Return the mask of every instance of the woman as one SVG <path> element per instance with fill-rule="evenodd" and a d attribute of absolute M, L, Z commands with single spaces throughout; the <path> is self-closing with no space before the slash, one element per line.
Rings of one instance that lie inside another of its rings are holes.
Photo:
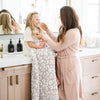
<path fill-rule="evenodd" d="M 4 13 L 8 13 L 10 15 L 11 19 L 11 24 L 13 25 L 15 33 L 20 33 L 21 31 L 21 27 L 20 26 L 15 20 L 9 11 L 5 9 L 4 9 L 0 11 L 0 14 Z"/>
<path fill-rule="evenodd" d="M 78 17 L 74 9 L 68 6 L 65 6 L 60 9 L 60 14 L 61 24 L 62 24 L 59 30 L 59 34 L 58 37 L 54 36 L 47 26 L 46 24 L 42 23 L 41 25 L 42 29 L 44 29 L 52 40 L 49 39 L 45 36 L 43 34 L 37 33 L 37 37 L 40 37 L 45 40 L 48 45 L 52 48 L 57 51 L 57 77 L 60 83 L 59 86 L 59 96 L 60 100 L 79 100 L 79 97 L 81 97 L 81 79 L 80 66 L 80 62 L 79 58 L 77 54 L 78 54 L 78 50 L 80 43 L 81 45 L 82 35 L 82 31 L 80 25 L 79 27 L 79 22 Z"/>

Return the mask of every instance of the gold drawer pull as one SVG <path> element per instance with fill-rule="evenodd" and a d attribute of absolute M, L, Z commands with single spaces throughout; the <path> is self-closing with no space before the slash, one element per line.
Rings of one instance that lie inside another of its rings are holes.
<path fill-rule="evenodd" d="M 13 78 L 14 77 L 10 76 L 10 84 L 12 87 L 13 83 Z"/>
<path fill-rule="evenodd" d="M 93 92 L 95 93 L 91 93 L 91 95 L 95 95 L 99 93 L 97 92 Z"/>
<path fill-rule="evenodd" d="M 90 60 L 93 62 L 98 61 L 98 59 L 92 59 L 94 60 Z"/>
<path fill-rule="evenodd" d="M 92 76 L 91 78 L 93 79 L 99 76 Z"/>
<path fill-rule="evenodd" d="M 4 71 L 4 68 L 2 68 L 2 71 Z"/>
<path fill-rule="evenodd" d="M 19 77 L 20 76 L 16 75 L 16 83 L 18 86 L 19 82 Z"/>

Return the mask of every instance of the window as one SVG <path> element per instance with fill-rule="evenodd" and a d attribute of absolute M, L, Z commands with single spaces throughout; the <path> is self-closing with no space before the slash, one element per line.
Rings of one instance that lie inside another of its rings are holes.
<path fill-rule="evenodd" d="M 88 31 L 92 33 L 94 32 L 99 33 L 100 33 L 100 0 L 88 0 L 88 16 L 87 16 L 89 21 L 88 22 Z"/>
<path fill-rule="evenodd" d="M 59 17 L 60 11 L 60 9 L 61 7 L 66 5 L 66 0 L 41 0 L 43 1 L 39 0 L 36 0 L 36 9 L 40 12 L 41 20 L 46 23 L 53 32 L 58 32 L 59 31 L 60 21 Z"/>
<path fill-rule="evenodd" d="M 76 11 L 79 17 L 81 28 L 82 26 L 83 34 L 86 33 L 84 34 L 93 33 L 100 33 L 100 0 L 71 0 L 71 5 Z"/>

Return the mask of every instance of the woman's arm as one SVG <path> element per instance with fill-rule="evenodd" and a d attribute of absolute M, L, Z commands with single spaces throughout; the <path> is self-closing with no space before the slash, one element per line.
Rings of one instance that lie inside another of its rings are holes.
<path fill-rule="evenodd" d="M 57 51 L 60 51 L 67 48 L 71 45 L 77 42 L 80 42 L 80 35 L 79 31 L 77 31 L 73 29 L 72 29 L 68 31 L 65 36 L 64 41 L 63 43 L 59 42 L 55 42 L 49 39 L 45 36 L 43 36 L 43 38 L 47 43 L 48 44 L 52 47 L 50 48 L 52 48 Z"/>
<path fill-rule="evenodd" d="M 57 37 L 50 31 L 48 27 L 45 23 L 41 23 L 41 28 L 45 31 L 46 31 L 49 36 L 53 41 L 57 42 Z"/>
<path fill-rule="evenodd" d="M 48 29 L 47 33 L 52 40 L 56 42 L 57 42 L 57 36 L 56 36 Z"/>

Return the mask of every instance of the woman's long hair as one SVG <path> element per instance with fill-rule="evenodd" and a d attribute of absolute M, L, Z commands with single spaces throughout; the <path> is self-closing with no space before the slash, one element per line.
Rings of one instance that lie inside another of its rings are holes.
<path fill-rule="evenodd" d="M 38 14 L 38 12 L 32 12 L 28 14 L 26 22 L 26 26 L 25 29 L 28 27 L 30 27 L 31 30 L 33 35 L 35 34 L 33 33 L 35 29 L 35 26 L 34 26 L 32 21 L 33 15 Z M 39 32 L 43 31 L 38 27 Z"/>
<path fill-rule="evenodd" d="M 79 24 L 79 20 L 78 16 L 73 8 L 69 6 L 65 6 L 61 8 L 60 11 L 60 16 L 62 25 L 61 26 L 59 29 L 58 41 L 59 43 L 59 41 L 64 42 L 64 37 L 66 33 L 69 29 L 76 28 L 78 28 L 80 32 L 81 38 L 80 43 L 81 45 L 82 37 L 82 32 L 81 28 Z"/>
<path fill-rule="evenodd" d="M 2 25 L 2 29 L 4 32 L 4 34 L 11 34 L 11 32 L 13 29 L 13 27 L 11 23 L 11 18 L 9 14 L 7 13 L 1 13 L 0 16 L 0 25 Z"/>

